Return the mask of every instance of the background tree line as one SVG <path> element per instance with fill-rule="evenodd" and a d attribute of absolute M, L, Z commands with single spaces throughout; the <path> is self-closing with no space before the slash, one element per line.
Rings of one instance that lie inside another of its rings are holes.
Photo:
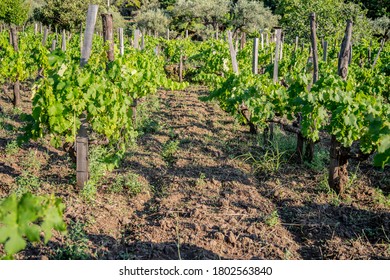
<path fill-rule="evenodd" d="M 233 31 L 254 34 L 266 29 L 270 30 L 274 26 L 279 25 L 285 30 L 286 40 L 292 40 L 297 36 L 308 39 L 309 35 L 308 16 L 310 12 L 317 12 L 319 37 L 324 38 L 336 35 L 343 30 L 346 19 L 352 18 L 354 22 L 354 33 L 357 38 L 367 37 L 373 34 L 388 37 L 390 0 L 371 0 L 367 1 L 355 0 L 243 0 L 109 0 L 110 7 L 107 0 L 2 0 L 0 4 L 0 21 L 10 24 L 21 25 L 35 21 L 39 21 L 46 25 L 56 26 L 60 29 L 77 30 L 84 21 L 86 12 L 90 3 L 98 4 L 101 12 L 111 12 L 114 16 L 114 23 L 116 27 L 128 27 L 128 31 L 137 27 L 155 34 L 164 34 L 169 27 L 171 36 L 178 36 L 188 30 L 189 34 L 195 38 L 204 38 L 228 29 Z"/>

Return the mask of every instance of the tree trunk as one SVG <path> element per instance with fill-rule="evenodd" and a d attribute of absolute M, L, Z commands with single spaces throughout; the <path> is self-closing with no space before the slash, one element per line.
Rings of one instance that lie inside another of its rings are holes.
<path fill-rule="evenodd" d="M 344 188 L 347 184 L 349 179 L 348 176 L 348 172 L 347 168 L 348 164 L 349 151 L 350 149 L 342 146 L 341 143 L 336 140 L 335 136 L 332 135 L 331 141 L 330 154 L 329 176 L 328 181 L 330 187 L 338 194 L 343 194 Z"/>

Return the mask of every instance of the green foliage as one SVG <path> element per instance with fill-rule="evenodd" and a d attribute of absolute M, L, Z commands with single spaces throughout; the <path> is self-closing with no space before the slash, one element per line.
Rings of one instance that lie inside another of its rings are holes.
<path fill-rule="evenodd" d="M 310 32 L 309 15 L 314 11 L 316 14 L 318 28 L 317 33 L 318 38 L 328 38 L 332 36 L 340 36 L 344 30 L 346 19 L 352 19 L 354 23 L 354 35 L 355 39 L 369 35 L 370 29 L 365 13 L 358 5 L 351 3 L 346 3 L 342 0 L 285 0 L 280 0 L 276 12 L 283 17 L 280 21 L 287 38 L 293 41 L 297 35 L 302 39 L 309 40 Z"/>
<path fill-rule="evenodd" d="M 15 155 L 19 150 L 19 146 L 17 142 L 18 141 L 12 141 L 8 143 L 7 144 L 5 150 L 6 155 L 11 156 L 11 155 Z"/>
<path fill-rule="evenodd" d="M 79 30 L 81 24 L 85 24 L 88 7 L 91 1 L 87 0 L 74 0 L 70 1 L 56 0 L 44 0 L 44 3 L 35 8 L 33 12 L 35 20 L 41 22 L 46 25 L 56 26 L 60 29 L 64 29 L 69 30 L 74 29 Z M 96 0 L 92 3 L 99 6 L 99 14 L 102 13 L 109 12 L 113 14 L 114 23 L 115 27 L 123 27 L 124 25 L 123 19 L 116 7 L 112 5 L 108 9 L 106 0 Z M 101 21 L 97 20 L 97 29 L 101 31 Z"/>
<path fill-rule="evenodd" d="M 62 232 L 66 232 L 66 227 L 62 217 L 65 206 L 61 202 L 61 200 L 52 196 L 35 196 L 31 194 L 25 194 L 18 199 L 14 194 L 6 198 L 0 203 L 0 243 L 4 243 L 7 256 L 11 256 L 24 249 L 27 244 L 26 239 L 31 242 L 37 242 L 41 240 L 41 233 L 44 232 L 44 242 L 47 243 L 50 239 L 52 235 L 52 229 Z"/>
<path fill-rule="evenodd" d="M 29 7 L 27 1 L 23 0 L 2 0 L 0 3 L 0 21 L 3 21 L 8 24 L 21 25 L 27 20 Z"/>
<path fill-rule="evenodd" d="M 55 250 L 55 259 L 60 260 L 85 260 L 91 258 L 88 253 L 88 249 L 89 241 L 87 234 L 85 232 L 85 224 L 79 221 L 75 222 L 72 221 L 68 229 L 69 233 L 66 237 L 65 243 L 60 247 Z"/>
<path fill-rule="evenodd" d="M 179 143 L 181 143 L 177 140 L 173 140 L 175 141 L 169 140 L 171 141 L 167 141 L 163 146 L 161 155 L 165 161 L 169 164 L 171 164 L 176 160 L 175 155 L 179 147 Z"/>
<path fill-rule="evenodd" d="M 234 29 L 238 29 L 250 33 L 257 32 L 261 29 L 271 28 L 277 25 L 278 21 L 278 16 L 273 15 L 269 8 L 264 7 L 263 2 L 250 0 L 239 0 L 232 2 L 236 2 L 233 9 L 233 17 L 231 23 Z"/>
<path fill-rule="evenodd" d="M 15 194 L 19 197 L 20 197 L 26 193 L 31 192 L 34 190 L 36 190 L 41 186 L 41 182 L 39 178 L 32 174 L 26 171 L 24 171 L 21 175 L 16 178 L 16 183 L 17 189 L 15 190 Z"/>
<path fill-rule="evenodd" d="M 115 179 L 115 182 L 110 186 L 109 191 L 114 193 L 118 193 L 124 191 L 130 195 L 130 196 L 134 196 L 138 194 L 147 189 L 147 187 L 144 183 L 140 182 L 139 177 L 137 174 L 130 172 L 125 173 L 127 174 L 118 174 Z"/>
<path fill-rule="evenodd" d="M 267 226 L 272 227 L 273 227 L 279 224 L 280 223 L 279 218 L 278 211 L 276 210 L 271 213 L 264 218 L 264 222 Z"/>
<path fill-rule="evenodd" d="M 155 9 L 145 10 L 141 9 L 141 10 L 134 19 L 138 28 L 142 30 L 146 29 L 158 34 L 158 33 L 163 34 L 165 33 L 168 27 L 169 23 L 169 19 L 161 9 Z"/>

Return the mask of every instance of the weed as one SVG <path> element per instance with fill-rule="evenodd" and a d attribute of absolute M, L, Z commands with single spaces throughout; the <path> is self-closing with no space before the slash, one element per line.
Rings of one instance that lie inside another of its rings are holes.
<path fill-rule="evenodd" d="M 90 259 L 88 252 L 87 254 L 88 248 L 88 243 L 89 241 L 84 229 L 85 224 L 78 222 L 72 222 L 68 229 L 69 230 L 69 234 L 65 243 L 55 251 L 55 259 L 64 260 L 81 260 Z"/>
<path fill-rule="evenodd" d="M 359 163 L 356 167 L 354 172 L 350 174 L 349 179 L 348 177 L 348 181 L 345 187 L 347 189 L 348 189 L 352 188 L 355 183 L 356 183 L 358 178 L 359 165 Z"/>
<path fill-rule="evenodd" d="M 175 160 L 175 155 L 178 149 L 179 145 L 179 141 L 177 140 L 173 141 L 167 141 L 163 146 L 162 152 L 161 155 L 164 160 L 169 164 L 172 164 Z"/>
<path fill-rule="evenodd" d="M 17 142 L 17 141 L 14 140 L 10 142 L 6 145 L 5 152 L 7 156 L 14 155 L 18 153 L 20 147 L 19 146 Z"/>
<path fill-rule="evenodd" d="M 30 150 L 28 154 L 21 163 L 20 163 L 23 168 L 28 170 L 31 171 L 39 171 L 41 164 L 37 157 L 37 151 L 35 150 Z"/>
<path fill-rule="evenodd" d="M 316 150 L 314 154 L 313 159 L 311 162 L 306 161 L 304 162 L 305 166 L 306 166 L 311 169 L 318 172 L 324 171 L 326 169 L 329 162 L 329 151 L 316 145 L 315 150 L 316 148 Z"/>
<path fill-rule="evenodd" d="M 106 148 L 107 147 L 97 146 L 90 150 L 89 159 L 90 175 L 89 179 L 81 192 L 83 198 L 88 201 L 92 201 L 96 195 L 98 186 L 103 177 L 105 176 L 106 172 L 111 171 L 118 166 L 121 160 L 125 153 L 113 153 Z"/>
<path fill-rule="evenodd" d="M 279 150 L 276 146 L 276 149 L 272 149 L 266 150 L 264 154 L 261 154 L 257 157 L 253 156 L 252 153 L 248 153 L 237 157 L 235 158 L 242 158 L 245 162 L 249 161 L 252 165 L 255 173 L 260 172 L 268 174 L 273 174 L 277 172 L 280 168 L 283 161 L 282 159 L 283 153 L 279 151 Z"/>
<path fill-rule="evenodd" d="M 278 225 L 279 223 L 279 216 L 277 210 L 276 210 L 271 213 L 272 214 L 267 215 L 264 219 L 264 223 L 268 226 L 272 227 Z"/>
<path fill-rule="evenodd" d="M 204 173 L 200 173 L 199 178 L 197 178 L 196 183 L 196 187 L 199 187 L 200 188 L 205 186 L 206 185 L 205 178 L 206 180 L 206 175 Z"/>
<path fill-rule="evenodd" d="M 88 180 L 85 184 L 81 192 L 81 195 L 83 199 L 89 202 L 92 201 L 95 197 L 97 193 L 97 188 L 96 183 L 92 180 Z"/>
<path fill-rule="evenodd" d="M 41 186 L 41 182 L 39 178 L 25 171 L 21 175 L 16 178 L 16 183 L 17 189 L 15 190 L 15 194 L 19 197 L 20 197 L 24 194 L 31 191 L 36 190 Z"/>
<path fill-rule="evenodd" d="M 390 195 L 385 195 L 382 190 L 377 188 L 376 190 L 375 188 L 374 199 L 374 200 L 377 204 L 382 205 L 386 207 L 390 207 Z"/>
<path fill-rule="evenodd" d="M 137 174 L 129 172 L 129 173 L 123 175 L 121 174 L 117 176 L 114 183 L 113 183 L 109 189 L 110 192 L 117 193 L 121 192 L 124 190 L 128 192 L 130 196 L 134 196 L 140 193 L 145 190 L 147 186 L 139 181 L 139 177 Z"/>

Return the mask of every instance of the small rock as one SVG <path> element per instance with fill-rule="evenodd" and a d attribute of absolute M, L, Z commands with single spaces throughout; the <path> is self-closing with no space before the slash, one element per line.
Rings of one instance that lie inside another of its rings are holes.
<path fill-rule="evenodd" d="M 41 260 L 49 260 L 49 258 L 47 256 L 43 255 L 42 257 L 41 255 Z"/>

